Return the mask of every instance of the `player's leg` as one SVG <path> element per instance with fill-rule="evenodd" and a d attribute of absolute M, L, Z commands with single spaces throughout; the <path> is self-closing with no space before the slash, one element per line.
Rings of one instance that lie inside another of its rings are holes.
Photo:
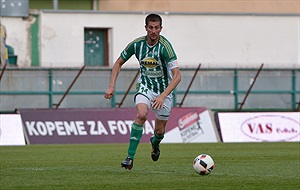
<path fill-rule="evenodd" d="M 154 133 L 153 137 L 150 138 L 150 140 L 152 147 L 151 157 L 153 161 L 157 161 L 160 155 L 160 148 L 159 146 L 164 137 L 166 125 L 171 111 L 172 101 L 172 99 L 167 97 L 165 100 L 163 108 L 162 108 L 158 110 L 154 110 L 156 114 L 155 126 Z"/>
<path fill-rule="evenodd" d="M 155 127 L 154 134 L 150 139 L 151 144 L 152 146 L 151 157 L 153 161 L 157 161 L 160 155 L 160 143 L 164 137 L 165 129 L 167 122 L 167 120 L 161 120 L 156 118 L 155 123 Z"/>
<path fill-rule="evenodd" d="M 150 104 L 150 102 L 145 96 L 138 94 L 135 98 L 137 113 L 136 119 L 135 120 L 132 126 L 130 136 L 130 140 L 128 150 L 128 155 L 126 159 L 121 163 L 121 166 L 125 168 L 130 170 L 133 166 L 133 162 L 135 154 L 141 138 L 142 138 L 143 129 L 143 125 L 147 118 L 148 114 L 148 108 Z"/>
<path fill-rule="evenodd" d="M 147 118 L 148 112 L 148 108 L 147 104 L 141 103 L 140 103 L 136 105 L 137 113 L 137 115 L 135 120 L 132 126 L 131 131 L 130 138 L 130 142 L 128 150 L 128 156 L 134 159 L 134 157 L 136 153 L 137 148 L 141 138 L 142 138 L 143 129 L 143 125 L 145 122 Z"/>

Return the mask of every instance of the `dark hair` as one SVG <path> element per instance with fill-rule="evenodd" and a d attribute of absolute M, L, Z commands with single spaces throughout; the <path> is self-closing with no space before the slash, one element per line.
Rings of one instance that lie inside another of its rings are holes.
<path fill-rule="evenodd" d="M 162 26 L 162 20 L 161 16 L 157 15 L 159 14 L 152 14 L 154 13 L 150 14 L 145 18 L 145 23 L 147 26 L 149 22 L 158 22 L 156 21 L 160 22 L 160 26 Z"/>

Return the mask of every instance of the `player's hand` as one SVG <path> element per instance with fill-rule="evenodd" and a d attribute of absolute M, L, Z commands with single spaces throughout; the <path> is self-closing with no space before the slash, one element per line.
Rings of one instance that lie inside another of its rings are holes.
<path fill-rule="evenodd" d="M 109 87 L 106 91 L 104 97 L 107 99 L 111 99 L 114 94 L 114 88 L 113 87 Z"/>
<path fill-rule="evenodd" d="M 163 95 L 161 95 L 156 98 L 152 100 L 152 108 L 155 109 L 161 109 L 163 107 L 165 98 Z"/>

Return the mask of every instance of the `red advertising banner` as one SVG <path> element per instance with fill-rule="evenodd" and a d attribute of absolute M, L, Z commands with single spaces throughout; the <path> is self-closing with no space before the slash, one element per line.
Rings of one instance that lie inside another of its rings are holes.
<path fill-rule="evenodd" d="M 128 143 L 132 124 L 136 116 L 136 108 L 116 108 L 114 109 L 21 109 L 20 112 L 25 131 L 28 144 L 56 144 L 89 143 Z M 170 118 L 168 122 L 165 137 L 163 143 L 194 142 L 217 142 L 217 134 L 208 112 L 205 108 L 173 108 Z M 154 134 L 155 116 L 153 112 L 149 110 L 148 118 L 143 127 L 143 136 L 140 142 L 149 142 L 149 138 Z"/>

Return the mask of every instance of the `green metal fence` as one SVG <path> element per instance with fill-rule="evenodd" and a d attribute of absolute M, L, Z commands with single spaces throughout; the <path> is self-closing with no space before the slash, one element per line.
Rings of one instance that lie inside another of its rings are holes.
<path fill-rule="evenodd" d="M 85 68 L 76 81 L 73 81 L 81 68 L 7 68 L 4 73 L 0 83 L 0 112 L 7 112 L 22 108 L 55 108 L 58 103 L 66 95 L 58 108 L 101 108 L 118 107 L 126 92 L 129 92 L 121 107 L 134 107 L 132 96 L 135 92 L 135 85 L 127 91 L 137 71 L 136 69 L 122 69 L 117 82 L 115 96 L 110 100 L 106 100 L 103 96 L 109 83 L 111 69 L 105 68 Z M 192 84 L 191 83 L 196 68 L 181 68 L 182 80 L 174 92 L 174 106 L 178 106 L 186 92 L 186 98 L 181 107 L 194 107 L 203 106 L 210 109 L 238 111 L 240 106 L 252 83 L 253 86 L 244 104 L 243 110 L 260 109 L 285 110 L 296 110 L 299 108 L 300 92 L 300 69 L 263 69 L 253 84 L 258 68 L 248 69 L 238 69 L 224 68 L 220 69 L 202 68 L 199 70 Z M 72 83 L 74 83 L 67 95 L 66 93 Z M 191 84 L 189 91 L 187 93 L 187 87 Z"/>

